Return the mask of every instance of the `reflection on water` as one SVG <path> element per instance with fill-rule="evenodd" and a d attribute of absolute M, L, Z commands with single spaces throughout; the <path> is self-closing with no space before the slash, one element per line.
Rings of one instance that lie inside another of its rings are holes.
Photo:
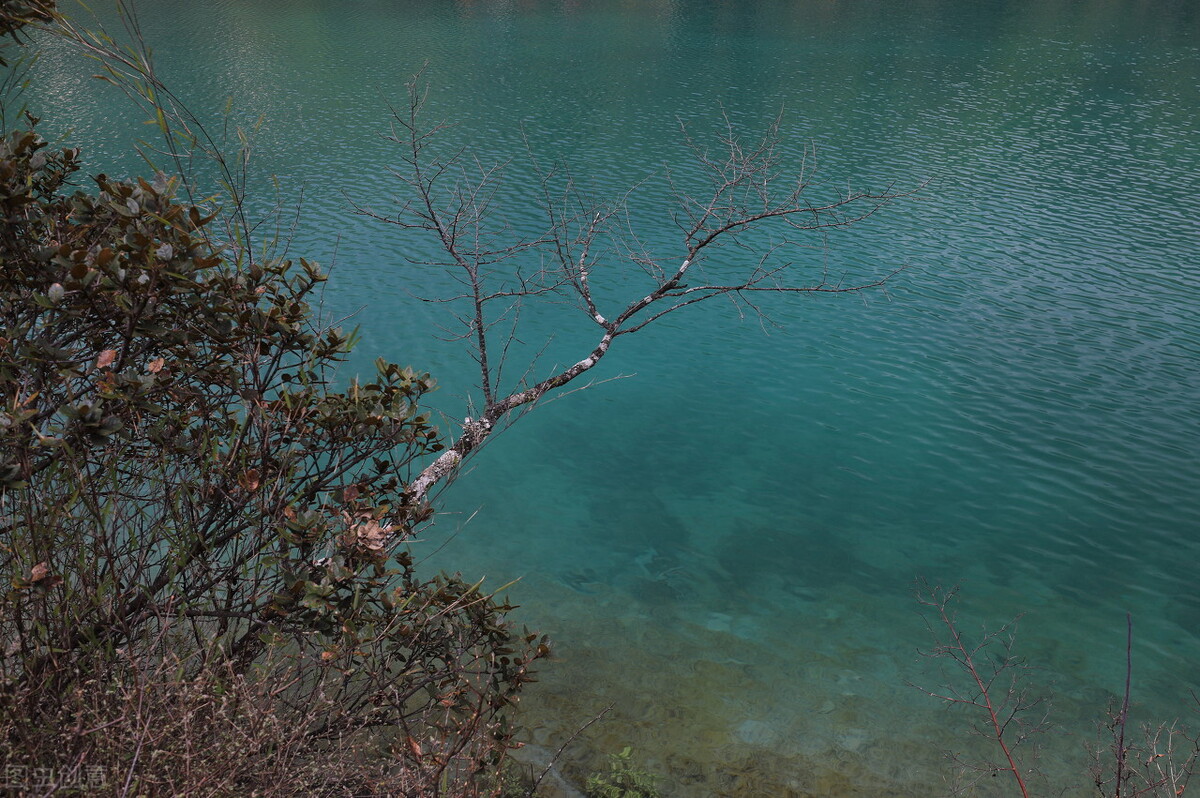
<path fill-rule="evenodd" d="M 562 768 L 579 779 L 628 744 L 674 795 L 924 795 L 944 793 L 955 769 L 942 752 L 974 754 L 966 720 L 908 686 L 926 674 L 917 650 L 927 639 L 911 593 L 915 578 L 964 586 L 963 626 L 972 633 L 1025 612 L 1017 643 L 1054 699 L 1052 719 L 1064 733 L 1044 738 L 1041 765 L 1054 789 L 1088 790 L 1086 743 L 1124 680 L 1124 611 L 1135 617 L 1135 720 L 1171 719 L 1196 683 L 1200 607 L 1193 570 L 1200 550 L 1200 284 L 1196 257 L 1200 208 L 1200 13 L 1193 4 L 1033 2 L 455 2 L 159 2 L 138 4 L 165 77 L 203 114 L 216 118 L 231 95 L 237 122 L 267 117 L 251 163 L 306 196 L 292 249 L 336 265 L 324 308 L 334 317 L 357 312 L 363 365 L 378 355 L 433 371 L 443 385 L 441 409 L 459 414 L 473 379 L 466 353 L 430 334 L 438 310 L 411 297 L 446 290 L 443 279 L 408 262 L 429 256 L 428 245 L 347 215 L 345 196 L 383 206 L 399 188 L 386 169 L 396 159 L 377 135 L 410 74 L 425 65 L 434 116 L 460 124 L 446 135 L 489 160 L 522 153 L 526 141 L 545 158 L 566 157 L 587 190 L 603 197 L 668 169 L 683 183 L 695 177 L 680 158 L 679 121 L 701 138 L 719 127 L 719 109 L 752 135 L 784 108 L 790 156 L 814 142 L 829 186 L 932 183 L 921 197 L 831 240 L 799 265 L 850 273 L 907 266 L 885 294 L 769 304 L 779 330 L 712 310 L 679 317 L 616 346 L 598 376 L 635 375 L 539 408 L 484 451 L 444 497 L 447 514 L 429 536 L 437 543 L 474 509 L 480 511 L 449 547 L 427 563 L 508 582 L 529 623 L 553 634 L 558 655 L 526 702 L 534 743 L 553 750 L 611 702 L 612 714 L 569 746 Z M 121 152 L 144 128 L 86 82 L 87 68 L 51 48 L 30 96 L 51 126 L 72 127 L 99 172 L 140 168 Z M 542 362 L 573 361 L 590 342 L 557 310 L 527 316 L 520 359 L 554 336 Z M 654 179 L 630 207 L 642 236 L 668 259 L 678 248 Z M 499 198 L 514 226 L 535 226 L 518 159 Z M 603 290 L 624 297 L 644 289 L 615 262 Z"/>

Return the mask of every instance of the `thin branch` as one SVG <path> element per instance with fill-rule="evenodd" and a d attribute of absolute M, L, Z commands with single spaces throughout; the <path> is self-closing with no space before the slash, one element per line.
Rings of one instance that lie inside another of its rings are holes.
<path fill-rule="evenodd" d="M 422 122 L 427 96 L 419 73 L 408 86 L 407 108 L 394 109 L 389 141 L 397 145 L 401 165 L 392 171 L 407 192 L 387 214 L 355 204 L 357 214 L 434 238 L 441 256 L 418 264 L 443 270 L 463 288 L 452 294 L 422 299 L 459 307 L 451 314 L 478 365 L 482 401 L 475 417 L 463 419 L 460 437 L 409 484 L 409 496 L 423 502 L 435 484 L 450 477 L 510 414 L 526 409 L 597 366 L 618 337 L 636 333 L 665 316 L 717 297 L 729 297 L 741 315 L 747 311 L 764 318 L 752 295 L 839 294 L 879 289 L 900 270 L 890 269 L 880 276 L 851 283 L 830 282 L 827 262 L 821 262 L 816 282 L 792 277 L 800 268 L 796 254 L 812 246 L 806 237 L 818 236 L 823 253 L 825 234 L 865 221 L 891 202 L 914 193 L 889 186 L 880 191 L 844 191 L 817 201 L 808 195 L 815 188 L 813 154 L 806 151 L 796 170 L 788 174 L 780 157 L 780 118 L 773 119 L 761 140 L 743 145 L 729 117 L 723 114 L 724 131 L 718 139 L 720 154 L 713 157 L 683 129 L 684 147 L 700 168 L 708 187 L 692 194 L 667 173 L 666 179 L 678 205 L 673 217 L 682 234 L 678 259 L 663 258 L 647 249 L 628 207 L 641 182 L 605 204 L 585 199 L 569 169 L 564 164 L 543 165 L 526 136 L 526 154 L 533 173 L 544 227 L 530 235 L 500 222 L 495 204 L 508 164 L 482 165 L 459 147 L 442 152 L 437 141 L 449 126 Z M 587 355 L 541 380 L 531 380 L 528 367 L 514 385 L 501 381 L 513 342 L 519 338 L 517 321 L 523 301 L 567 301 L 577 305 L 599 329 Z M 606 307 L 611 283 L 625 287 L 637 272 L 647 276 L 650 285 L 614 308 Z M 730 257 L 710 276 L 701 270 L 727 245 L 756 253 L 756 262 L 747 269 Z M 750 231 L 774 238 L 763 243 L 751 240 Z M 537 265 L 525 274 L 519 263 L 531 260 Z"/>
<path fill-rule="evenodd" d="M 1003 756 L 1003 765 L 997 769 L 1010 773 L 1022 797 L 1030 798 L 1025 776 L 1016 761 L 1015 747 L 1030 735 L 1044 728 L 1045 718 L 1028 725 L 1023 715 L 1039 706 L 1041 699 L 1032 699 L 1020 681 L 1025 666 L 1012 653 L 1013 636 L 1010 623 L 993 632 L 984 634 L 977 643 L 968 643 L 960 631 L 957 619 L 949 608 L 957 594 L 957 588 L 948 591 L 922 582 L 918 589 L 918 602 L 935 616 L 932 621 L 926 616 L 925 621 L 934 641 L 933 649 L 921 654 L 931 659 L 949 659 L 958 673 L 942 672 L 942 691 L 918 688 L 928 695 L 951 704 L 969 706 L 983 715 L 982 726 L 974 727 L 980 735 L 995 742 Z M 1001 654 L 991 657 L 988 649 L 999 644 Z M 1010 734 L 1010 727 L 1017 730 L 1015 741 Z M 956 681 L 966 676 L 964 688 Z M 1003 674 L 1004 682 L 997 684 Z"/>

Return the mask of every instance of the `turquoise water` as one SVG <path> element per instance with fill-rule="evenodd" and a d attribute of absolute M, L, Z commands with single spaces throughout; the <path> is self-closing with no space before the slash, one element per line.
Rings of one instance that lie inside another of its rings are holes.
<path fill-rule="evenodd" d="M 362 325 L 361 366 L 380 355 L 432 371 L 440 380 L 439 408 L 456 417 L 473 391 L 472 364 L 462 346 L 437 339 L 441 310 L 412 297 L 448 291 L 445 278 L 407 262 L 431 255 L 430 244 L 351 215 L 346 198 L 382 206 L 401 187 L 387 174 L 396 157 L 378 137 L 412 73 L 424 66 L 433 116 L 458 123 L 445 138 L 490 160 L 516 157 L 500 201 L 514 226 L 532 225 L 523 140 L 542 158 L 564 157 L 589 191 L 604 197 L 648 178 L 630 208 L 642 237 L 669 257 L 679 252 L 657 179 L 666 169 L 691 180 L 678 122 L 701 138 L 718 130 L 721 110 L 751 136 L 782 110 L 791 157 L 814 144 L 830 185 L 927 187 L 869 222 L 834 236 L 803 267 L 867 275 L 906 266 L 883 293 L 768 302 L 772 327 L 714 304 L 619 341 L 596 374 L 614 380 L 541 407 L 492 443 L 441 497 L 445 513 L 428 537 L 429 564 L 508 583 L 526 621 L 555 637 L 558 657 L 526 702 L 534 744 L 554 749 L 609 703 L 614 709 L 568 748 L 562 768 L 576 777 L 628 744 L 674 795 L 924 795 L 945 793 L 956 769 L 942 752 L 972 748 L 968 721 L 908 685 L 932 680 L 916 651 L 928 641 L 912 595 L 915 578 L 963 586 L 963 626 L 971 632 L 1023 614 L 1017 645 L 1054 701 L 1040 766 L 1057 787 L 1087 791 L 1087 745 L 1111 698 L 1124 688 L 1124 613 L 1133 615 L 1135 720 L 1172 720 L 1198 688 L 1200 501 L 1200 13 L 1190 3 L 878 2 L 387 2 L 159 0 L 137 4 L 164 76 L 196 111 L 215 120 L 230 97 L 236 121 L 266 120 L 255 144 L 256 209 L 275 201 L 267 177 L 278 176 L 285 202 L 304 195 L 291 249 L 334 266 L 324 310 Z M 147 133 L 75 58 L 51 47 L 28 97 L 56 131 L 71 127 L 95 171 L 131 171 L 128 142 Z M 553 311 L 527 314 L 517 362 L 551 340 L 537 368 L 576 361 L 591 347 L 583 318 Z M 612 297 L 641 296 L 639 275 L 614 261 L 603 288 Z"/>

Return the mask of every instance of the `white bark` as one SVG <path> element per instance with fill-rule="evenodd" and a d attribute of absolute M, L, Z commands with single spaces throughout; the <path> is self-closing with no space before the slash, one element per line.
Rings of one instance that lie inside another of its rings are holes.
<path fill-rule="evenodd" d="M 433 487 L 454 474 L 464 459 L 485 442 L 497 424 L 509 413 L 518 408 L 535 402 L 548 393 L 566 384 L 595 366 L 608 350 L 613 339 L 612 332 L 606 332 L 590 355 L 562 372 L 526 389 L 511 394 L 486 408 L 483 416 L 477 419 L 465 418 L 462 425 L 462 433 L 457 441 L 430 464 L 410 483 L 408 491 L 415 501 L 424 501 Z"/>
<path fill-rule="evenodd" d="M 464 457 L 479 446 L 490 435 L 493 425 L 487 418 L 474 419 L 466 418 L 463 423 L 463 433 L 454 445 L 445 451 L 423 470 L 417 478 L 410 483 L 409 490 L 415 501 L 424 501 L 432 487 L 453 474 L 458 468 Z"/>

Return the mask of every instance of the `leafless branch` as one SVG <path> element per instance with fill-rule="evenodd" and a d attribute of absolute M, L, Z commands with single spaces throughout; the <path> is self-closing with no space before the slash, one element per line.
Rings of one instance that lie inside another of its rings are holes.
<path fill-rule="evenodd" d="M 577 729 L 565 740 L 551 757 L 535 780 L 528 795 L 536 795 L 538 789 L 545 778 L 553 769 L 555 765 L 566 749 L 570 745 L 590 727 L 601 720 L 613 709 L 614 705 L 610 704 Z"/>
<path fill-rule="evenodd" d="M 1109 720 L 1101 729 L 1112 739 L 1107 746 L 1097 746 L 1093 752 L 1093 775 L 1098 792 L 1102 795 L 1123 798 L 1150 796 L 1165 798 L 1184 795 L 1190 778 L 1200 763 L 1200 738 L 1178 721 L 1143 726 L 1140 742 L 1132 742 L 1128 737 L 1133 666 L 1133 630 L 1132 615 L 1127 613 L 1126 638 L 1126 675 L 1124 693 L 1118 710 L 1110 711 Z"/>
<path fill-rule="evenodd" d="M 1034 695 L 1023 679 L 1029 667 L 1013 651 L 1015 620 L 992 632 L 985 632 L 976 643 L 964 637 L 952 606 L 957 594 L 957 588 L 948 591 L 921 581 L 917 593 L 918 602 L 927 612 L 924 618 L 935 645 L 921 654 L 931 660 L 950 664 L 939 668 L 939 687 L 932 689 L 917 687 L 923 692 L 948 704 L 966 707 L 983 718 L 972 728 L 982 737 L 995 742 L 1003 756 L 1002 764 L 958 762 L 966 769 L 985 776 L 1007 771 L 1011 775 L 1023 798 L 1029 798 L 1028 772 L 1018 765 L 1016 749 L 1031 736 L 1047 729 L 1044 700 Z"/>
<path fill-rule="evenodd" d="M 445 270 L 463 289 L 451 295 L 425 298 L 454 306 L 459 339 L 466 341 L 478 366 L 480 401 L 477 417 L 464 419 L 459 439 L 409 485 L 414 499 L 424 499 L 432 486 L 447 478 L 512 412 L 529 406 L 593 368 L 620 336 L 636 333 L 667 315 L 721 296 L 732 301 L 739 313 L 763 314 L 755 294 L 842 294 L 880 288 L 901 269 L 888 267 L 878 277 L 852 282 L 831 279 L 824 261 L 812 279 L 803 277 L 801 256 L 816 243 L 823 253 L 825 235 L 867 219 L 894 200 L 913 194 L 889 186 L 877 191 L 846 190 L 832 195 L 815 181 L 815 152 L 809 150 L 795 169 L 787 169 L 782 157 L 780 119 L 773 120 L 762 139 L 745 144 L 726 115 L 715 156 L 682 130 L 686 151 L 703 175 L 700 189 L 690 191 L 668 172 L 667 181 L 677 206 L 673 219 L 681 235 L 675 257 L 654 253 L 645 245 L 630 211 L 630 199 L 642 183 L 605 203 L 588 200 L 564 164 L 544 165 L 525 142 L 543 225 L 531 235 L 505 224 L 497 200 L 507 165 L 487 166 L 458 148 L 442 153 L 438 140 L 448 125 L 422 121 L 427 96 L 418 74 L 409 85 L 408 107 L 394 110 L 388 141 L 396 145 L 400 164 L 393 172 L 407 192 L 387 213 L 356 204 L 356 211 L 369 218 L 433 237 L 441 254 L 418 265 Z M 575 304 L 599 330 L 586 356 L 538 381 L 527 370 L 516 382 L 501 381 L 523 303 L 530 300 Z M 647 281 L 644 290 L 613 304 L 611 284 L 630 285 L 629 276 L 641 273 Z M 720 257 L 726 246 L 757 253 L 751 266 L 739 265 L 745 258 Z M 601 274 L 609 278 L 603 293 L 595 288 Z"/>

